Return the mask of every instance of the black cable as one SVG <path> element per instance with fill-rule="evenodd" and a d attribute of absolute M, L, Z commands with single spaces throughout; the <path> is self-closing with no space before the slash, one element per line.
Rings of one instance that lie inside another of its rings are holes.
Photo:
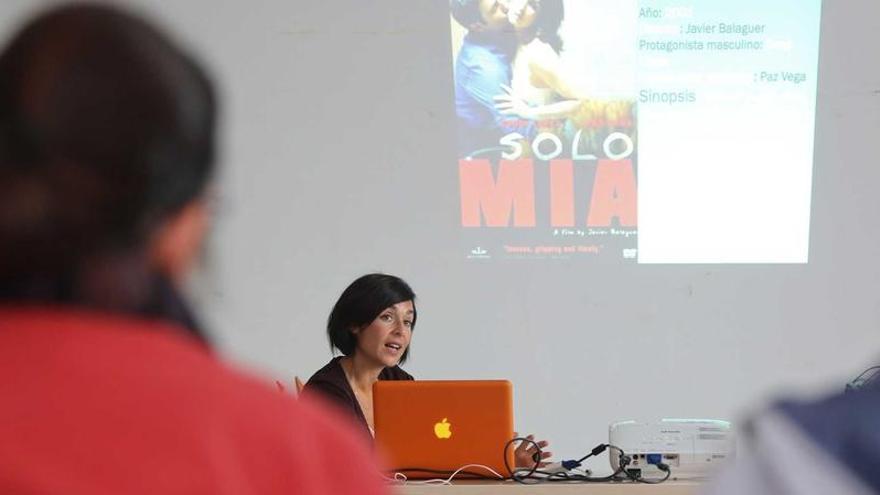
<path fill-rule="evenodd" d="M 563 462 L 564 467 L 569 470 L 574 466 L 579 466 L 582 461 L 590 457 L 604 452 L 607 448 L 612 447 L 620 452 L 619 468 L 609 476 L 595 477 L 567 472 L 558 472 L 552 473 L 539 470 L 540 465 L 538 461 L 525 475 L 520 471 L 511 470 L 507 462 L 507 451 L 514 442 L 519 441 L 530 443 L 536 447 L 536 457 L 541 457 L 542 451 L 537 443 L 527 438 L 515 438 L 505 444 L 504 453 L 505 466 L 511 474 L 511 479 L 522 484 L 536 484 L 546 482 L 605 482 L 614 481 L 624 470 L 632 460 L 620 448 L 607 444 L 600 444 L 589 453 L 574 463 L 566 465 L 566 461 Z M 537 474 L 543 475 L 540 477 L 534 476 Z"/>
<path fill-rule="evenodd" d="M 663 478 L 657 479 L 645 478 L 627 469 L 633 460 L 621 448 L 610 444 L 601 444 L 597 446 L 584 456 L 576 461 L 563 461 L 563 466 L 570 470 L 574 466 L 580 466 L 580 463 L 591 457 L 599 455 L 609 448 L 618 452 L 618 467 L 611 475 L 600 477 L 595 477 L 568 472 L 548 472 L 540 470 L 538 461 L 525 475 L 510 469 L 507 460 L 507 451 L 514 442 L 523 441 L 533 444 L 536 450 L 536 457 L 542 453 L 540 446 L 535 442 L 526 438 L 516 438 L 506 443 L 504 451 L 505 466 L 511 473 L 511 479 L 521 484 L 560 483 L 597 483 L 626 480 L 638 483 L 655 484 L 665 482 L 672 475 L 669 466 L 663 463 L 658 463 L 654 465 L 666 474 Z"/>
<path fill-rule="evenodd" d="M 633 481 L 646 484 L 658 484 L 664 482 L 670 478 L 671 474 L 671 470 L 667 464 L 663 463 L 658 463 L 654 465 L 662 471 L 666 473 L 663 478 L 657 479 L 645 478 L 640 475 L 636 475 L 628 471 L 625 471 L 626 476 Z"/>
<path fill-rule="evenodd" d="M 628 470 L 623 469 L 623 474 L 629 479 L 634 482 L 649 484 L 658 484 L 667 481 L 671 475 L 671 469 L 667 464 L 660 462 L 653 465 L 667 474 L 664 477 L 660 479 L 643 478 L 641 474 L 637 475 Z M 619 451 L 621 458 L 626 457 L 627 461 L 627 466 L 631 460 L 628 455 L 627 457 L 623 450 L 616 446 L 609 444 L 609 448 L 611 448 Z M 619 466 L 623 466 L 623 462 L 621 462 Z"/>
<path fill-rule="evenodd" d="M 511 469 L 508 460 L 508 451 L 512 444 L 518 441 L 530 443 L 534 446 L 536 450 L 534 455 L 541 459 L 543 453 L 539 444 L 532 439 L 521 437 L 510 439 L 505 445 L 503 451 L 503 459 L 505 467 L 510 475 L 511 479 L 522 483 L 515 469 Z M 537 470 L 540 466 L 540 460 L 535 462 L 528 474 L 524 476 L 526 478 L 531 477 Z"/>
<path fill-rule="evenodd" d="M 596 447 L 589 453 L 576 461 L 575 462 L 579 464 L 581 463 L 590 457 L 598 455 L 604 452 L 608 448 L 609 444 L 601 444 Z"/>
<path fill-rule="evenodd" d="M 503 480 L 512 480 L 522 484 L 559 483 L 597 483 L 626 480 L 638 483 L 657 484 L 667 481 L 671 475 L 671 471 L 668 465 L 661 463 L 654 464 L 657 468 L 666 473 L 663 478 L 656 479 L 646 478 L 627 469 L 633 460 L 620 448 L 611 444 L 599 444 L 587 454 L 576 461 L 563 461 L 563 465 L 578 466 L 587 459 L 600 454 L 609 449 L 618 451 L 618 467 L 612 474 L 601 477 L 596 477 L 569 472 L 573 468 L 565 467 L 569 471 L 557 472 L 549 472 L 540 470 L 540 460 L 536 461 L 526 474 L 511 467 L 508 461 L 508 451 L 515 442 L 523 442 L 533 445 L 535 449 L 533 459 L 543 459 L 543 451 L 538 443 L 528 438 L 518 437 L 506 442 L 503 451 L 504 465 L 511 477 L 490 476 L 484 473 L 465 470 L 447 471 L 413 467 L 399 468 L 392 470 L 393 473 L 420 472 L 434 474 L 441 476 L 463 475 L 470 479 Z"/>

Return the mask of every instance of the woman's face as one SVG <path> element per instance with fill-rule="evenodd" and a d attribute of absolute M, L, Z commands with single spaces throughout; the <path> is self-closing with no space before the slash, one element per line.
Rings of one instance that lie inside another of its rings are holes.
<path fill-rule="evenodd" d="M 354 330 L 357 341 L 357 353 L 364 357 L 388 367 L 396 366 L 407 349 L 411 339 L 414 313 L 413 301 L 405 301 L 393 305 L 385 309 L 368 325 L 360 329 Z"/>
<path fill-rule="evenodd" d="M 510 0 L 508 11 L 508 22 L 518 30 L 525 29 L 533 25 L 537 16 L 537 11 L 535 2 L 531 0 Z"/>

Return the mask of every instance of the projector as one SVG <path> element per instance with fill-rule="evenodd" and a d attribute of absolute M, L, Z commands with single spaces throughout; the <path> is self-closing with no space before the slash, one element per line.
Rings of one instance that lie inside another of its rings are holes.
<path fill-rule="evenodd" d="M 656 422 L 621 421 L 609 425 L 609 444 L 620 448 L 632 459 L 626 470 L 646 478 L 662 478 L 666 474 L 655 466 L 661 462 L 669 466 L 672 479 L 701 479 L 709 476 L 717 466 L 727 460 L 735 457 L 735 436 L 730 422 L 720 420 L 702 419 L 662 419 Z M 611 467 L 617 472 L 619 466 L 619 452 L 610 451 Z"/>

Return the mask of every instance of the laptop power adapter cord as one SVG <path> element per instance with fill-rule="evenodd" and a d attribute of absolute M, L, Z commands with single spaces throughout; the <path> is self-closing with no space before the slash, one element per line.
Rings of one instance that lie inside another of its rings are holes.
<path fill-rule="evenodd" d="M 393 478 L 385 477 L 386 481 L 390 481 L 396 483 L 405 485 L 410 484 L 425 485 L 432 484 L 449 485 L 455 477 L 460 474 L 464 474 L 468 475 L 470 479 L 476 478 L 494 480 L 504 480 L 508 479 L 489 467 L 481 464 L 467 464 L 454 471 L 446 478 L 439 478 L 420 481 L 410 481 L 404 473 L 406 471 L 416 471 L 434 473 L 445 475 L 450 473 L 448 472 L 414 468 L 408 468 L 396 470 Z M 480 473 L 466 470 L 469 468 L 478 468 L 486 471 L 495 476 L 490 476 L 484 473 Z"/>

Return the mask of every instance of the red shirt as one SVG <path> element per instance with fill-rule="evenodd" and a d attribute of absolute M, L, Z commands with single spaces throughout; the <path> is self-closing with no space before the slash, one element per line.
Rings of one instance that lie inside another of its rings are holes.
<path fill-rule="evenodd" d="M 131 494 L 374 494 L 386 493 L 365 444 L 324 406 L 286 397 L 264 383 L 227 367 L 177 327 L 154 321 L 72 310 L 0 308 L 0 493 Z"/>

